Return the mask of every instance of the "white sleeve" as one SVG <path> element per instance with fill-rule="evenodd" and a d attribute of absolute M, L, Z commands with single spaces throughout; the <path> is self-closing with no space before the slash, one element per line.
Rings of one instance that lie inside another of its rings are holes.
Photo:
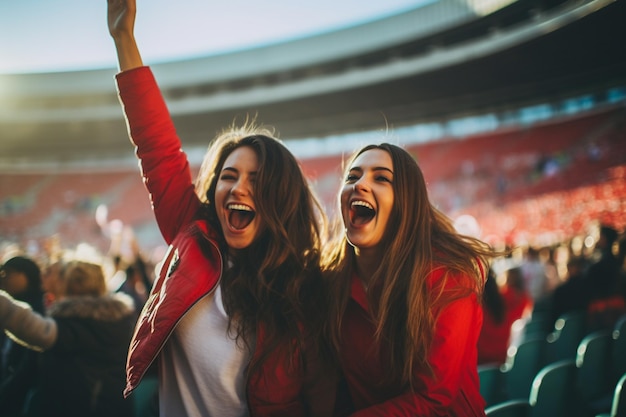
<path fill-rule="evenodd" d="M 18 343 L 28 348 L 41 351 L 51 348 L 55 344 L 57 337 L 57 325 L 54 319 L 43 316 L 33 311 L 28 304 L 14 299 L 4 291 L 0 290 L 0 327 L 4 329 L 6 334 Z"/>

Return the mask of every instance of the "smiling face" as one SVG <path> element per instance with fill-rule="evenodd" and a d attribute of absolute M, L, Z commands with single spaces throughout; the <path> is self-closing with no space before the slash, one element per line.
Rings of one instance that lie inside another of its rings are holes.
<path fill-rule="evenodd" d="M 388 225 L 394 202 L 393 177 L 393 164 L 391 156 L 383 149 L 371 149 L 362 153 L 354 160 L 349 169 L 341 195 L 341 210 L 348 240 L 351 244 L 360 250 L 377 249 L 383 238 Z"/>
<path fill-rule="evenodd" d="M 215 191 L 215 210 L 223 232 L 226 243 L 231 250 L 236 250 L 248 247 L 259 234 L 261 227 L 261 219 L 256 214 L 254 195 L 254 185 L 259 167 L 258 155 L 250 146 L 243 146 L 236 149 L 226 158 L 217 180 Z"/>

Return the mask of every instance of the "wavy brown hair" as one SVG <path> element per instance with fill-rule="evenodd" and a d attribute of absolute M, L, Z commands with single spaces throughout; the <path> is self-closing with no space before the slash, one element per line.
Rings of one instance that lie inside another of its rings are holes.
<path fill-rule="evenodd" d="M 259 365 L 274 349 L 286 349 L 285 358 L 302 358 L 294 353 L 318 341 L 322 322 L 319 312 L 320 304 L 324 300 L 320 267 L 321 241 L 326 229 L 326 218 L 295 157 L 273 134 L 269 128 L 248 123 L 241 127 L 232 127 L 222 132 L 211 145 L 202 165 L 195 189 L 203 202 L 202 214 L 223 237 L 214 204 L 216 185 L 225 160 L 236 149 L 246 146 L 254 150 L 258 158 L 259 167 L 253 189 L 256 213 L 262 220 L 261 233 L 248 248 L 229 252 L 224 239 L 220 243 L 225 262 L 232 264 L 225 271 L 222 278 L 222 291 L 224 306 L 229 318 L 229 331 L 240 341 L 249 347 L 254 343 L 253 337 L 260 326 L 267 342 L 264 346 L 256 346 L 258 360 L 253 361 L 251 368 Z"/>
<path fill-rule="evenodd" d="M 480 298 L 484 283 L 487 261 L 494 253 L 487 244 L 477 239 L 457 233 L 450 219 L 430 203 L 423 174 L 415 159 L 405 150 L 395 145 L 384 143 L 378 145 L 369 145 L 356 152 L 346 166 L 345 179 L 354 160 L 364 152 L 373 149 L 382 149 L 390 155 L 393 163 L 393 180 L 394 202 L 381 247 L 387 248 L 369 284 L 367 292 L 376 329 L 375 346 L 388 345 L 388 367 L 387 382 L 399 382 L 405 386 L 414 388 L 416 382 L 414 376 L 415 369 L 432 372 L 427 360 L 436 324 L 436 311 L 455 300 L 474 293 Z M 354 249 L 347 240 L 345 233 L 340 233 L 327 248 L 324 258 L 326 272 L 335 295 L 331 309 L 332 318 L 328 323 L 327 330 L 336 350 L 340 348 L 342 319 L 350 296 L 350 280 L 355 267 L 356 258 Z M 441 267 L 445 268 L 444 278 L 431 289 L 427 280 L 433 269 Z M 448 280 L 454 280 L 459 285 L 445 286 Z"/>

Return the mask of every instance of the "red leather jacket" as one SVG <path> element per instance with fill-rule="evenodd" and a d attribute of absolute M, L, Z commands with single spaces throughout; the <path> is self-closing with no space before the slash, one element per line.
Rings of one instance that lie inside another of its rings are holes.
<path fill-rule="evenodd" d="M 196 217 L 201 203 L 195 192 L 189 165 L 166 106 L 152 73 L 147 66 L 120 73 L 116 76 L 119 96 L 124 108 L 131 140 L 136 146 L 136 152 L 141 164 L 143 178 L 150 195 L 157 223 L 169 249 L 160 271 L 138 321 L 129 349 L 127 363 L 127 385 L 123 395 L 127 396 L 136 388 L 149 366 L 155 359 L 185 313 L 201 298 L 215 289 L 222 274 L 222 258 L 216 242 L 217 235 L 207 222 Z M 323 416 L 331 414 L 333 396 L 328 394 L 334 387 L 328 384 L 322 373 L 286 372 L 282 356 L 274 355 L 267 359 L 259 370 L 247 377 L 247 398 L 251 416 Z M 263 343 L 263 331 L 259 328 L 257 332 L 257 347 Z M 304 357 L 309 369 L 323 369 L 310 363 L 313 359 Z"/>
<path fill-rule="evenodd" d="M 439 311 L 432 312 L 438 317 L 428 361 L 433 371 L 433 378 L 416 368 L 416 383 L 415 392 L 408 391 L 398 384 L 375 383 L 383 380 L 388 365 L 371 347 L 374 339 L 375 327 L 370 317 L 369 306 L 363 285 L 355 274 L 351 284 L 351 296 L 343 320 L 342 331 L 341 362 L 350 394 L 356 411 L 350 417 L 433 416 L 484 417 L 484 401 L 480 393 L 477 369 L 477 342 L 483 319 L 482 309 L 475 294 L 461 298 L 449 304 Z M 427 279 L 431 287 L 441 279 L 444 271 L 440 268 L 434 270 Z M 454 280 L 448 280 L 448 286 L 455 286 Z"/>

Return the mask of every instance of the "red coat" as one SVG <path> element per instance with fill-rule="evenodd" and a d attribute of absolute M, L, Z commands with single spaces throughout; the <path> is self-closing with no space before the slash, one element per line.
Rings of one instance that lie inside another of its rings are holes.
<path fill-rule="evenodd" d="M 377 384 L 383 379 L 384 371 L 389 367 L 371 349 L 375 328 L 368 312 L 369 308 L 364 289 L 359 279 L 355 275 L 352 279 L 352 292 L 342 326 L 341 360 L 344 373 L 356 412 L 351 416 L 422 416 L 484 416 L 485 403 L 479 392 L 479 381 L 477 371 L 477 342 L 483 318 L 482 309 L 474 294 L 455 301 L 443 308 L 436 323 L 435 333 L 428 360 L 434 372 L 434 379 L 416 369 L 416 392 L 409 392 L 397 384 Z M 428 279 L 431 285 L 442 278 L 443 269 L 433 271 Z"/>
<path fill-rule="evenodd" d="M 132 142 L 136 145 L 136 152 L 140 161 L 145 184 L 149 192 L 158 225 L 165 240 L 170 246 L 160 271 L 138 321 L 128 354 L 127 365 L 127 385 L 124 393 L 127 397 L 138 385 L 149 366 L 156 358 L 177 324 L 188 310 L 201 298 L 215 289 L 221 277 L 223 259 L 216 243 L 216 233 L 205 220 L 196 218 L 201 204 L 194 190 L 189 164 L 165 104 L 152 73 L 147 66 L 120 73 L 116 76 L 120 99 L 123 105 Z M 327 407 L 334 397 L 325 394 L 326 384 L 319 375 L 304 374 L 299 370 L 288 374 L 283 366 L 283 358 L 275 354 L 266 360 L 260 370 L 247 378 L 247 397 L 251 416 L 283 416 L 288 417 L 328 415 Z M 263 330 L 257 329 L 257 346 L 263 345 Z M 312 369 L 323 369 L 319 366 Z"/>

